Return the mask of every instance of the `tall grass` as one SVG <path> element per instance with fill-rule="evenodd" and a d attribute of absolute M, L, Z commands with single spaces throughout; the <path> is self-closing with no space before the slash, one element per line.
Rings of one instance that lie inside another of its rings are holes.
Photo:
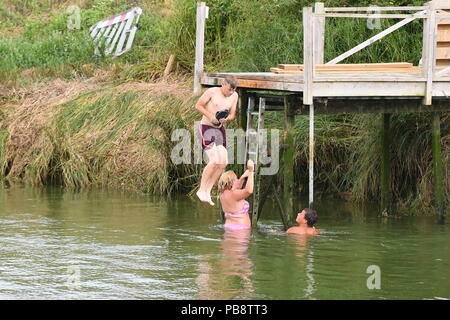
<path fill-rule="evenodd" d="M 40 186 L 52 181 L 70 188 L 84 188 L 92 185 L 131 189 L 143 192 L 169 194 L 177 190 L 181 190 L 194 181 L 179 178 L 173 171 L 184 177 L 191 176 L 197 171 L 195 167 L 183 166 L 175 167 L 170 160 L 170 152 L 173 146 L 170 134 L 174 129 L 183 128 L 190 129 L 191 113 L 191 102 L 183 100 L 168 93 L 160 95 L 151 95 L 144 91 L 120 90 L 115 86 L 101 90 L 87 93 L 73 100 L 63 104 L 49 125 L 43 130 L 40 136 L 24 156 L 28 158 L 29 162 L 18 175 L 23 175 L 24 180 Z M 171 113 L 164 111 L 169 104 L 171 108 Z"/>

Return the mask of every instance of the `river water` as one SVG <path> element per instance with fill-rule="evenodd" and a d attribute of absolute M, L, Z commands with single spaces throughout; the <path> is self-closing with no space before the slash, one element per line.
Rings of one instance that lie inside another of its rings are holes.
<path fill-rule="evenodd" d="M 381 218 L 377 216 L 376 206 L 359 207 L 345 202 L 321 201 L 316 204 L 319 217 L 317 227 L 323 234 L 312 238 L 270 232 L 269 230 L 282 231 L 282 224 L 275 206 L 268 201 L 257 228 L 251 232 L 225 232 L 220 221 L 216 209 L 185 196 L 167 199 L 127 193 L 98 190 L 76 192 L 53 188 L 39 189 L 15 186 L 0 191 L 0 299 L 450 299 L 450 230 L 448 225 L 438 225 L 434 217 Z"/>

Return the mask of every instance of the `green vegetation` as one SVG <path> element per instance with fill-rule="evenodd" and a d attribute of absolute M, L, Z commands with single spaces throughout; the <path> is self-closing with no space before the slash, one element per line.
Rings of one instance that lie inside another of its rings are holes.
<path fill-rule="evenodd" d="M 153 193 L 167 193 L 193 189 L 201 172 L 200 166 L 174 166 L 170 160 L 170 133 L 176 128 L 192 129 L 193 121 L 199 117 L 193 110 L 190 95 L 190 75 L 194 64 L 196 0 L 154 0 L 150 1 L 102 0 L 69 1 L 33 0 L 22 1 L 0 0 L 0 101 L 8 104 L 0 109 L 0 175 L 4 178 L 42 185 L 53 183 L 76 188 L 94 185 L 128 188 Z M 205 66 L 207 71 L 265 71 L 279 63 L 300 63 L 302 59 L 302 8 L 313 3 L 303 0 L 209 0 L 210 12 L 206 31 Z M 353 200 L 379 199 L 379 128 L 381 120 L 379 115 L 335 116 L 318 116 L 316 123 L 316 184 L 318 193 L 349 194 Z M 393 146 L 392 179 L 395 202 L 402 207 L 427 208 L 433 205 L 433 180 L 431 154 L 431 119 L 429 114 L 400 114 L 392 117 Z M 101 57 L 93 59 L 93 49 L 87 29 L 96 22 L 137 5 L 144 10 L 132 50 L 119 58 Z M 346 63 L 407 61 L 417 64 L 421 55 L 422 21 L 415 21 L 347 59 Z M 329 60 L 380 31 L 367 28 L 365 19 L 327 19 L 325 60 Z M 296 178 L 300 190 L 307 191 L 307 162 L 308 118 L 299 116 L 296 120 Z M 447 198 L 450 194 L 450 123 L 448 114 L 443 114 L 441 121 L 442 147 Z M 60 95 L 49 103 L 45 103 L 45 92 L 33 85 L 49 83 L 50 92 L 57 78 L 67 82 L 58 91 L 81 86 L 66 96 Z M 67 25 L 67 7 L 74 4 L 81 8 L 81 30 L 68 30 Z M 170 53 L 176 56 L 175 77 L 159 82 Z M 325 6 L 371 6 L 371 1 L 325 1 Z M 422 5 L 425 1 L 391 1 L 376 1 L 377 6 Z M 268 126 L 282 128 L 282 114 L 269 114 L 267 120 Z M 382 19 L 382 28 L 392 25 L 394 20 Z M 155 87 L 143 87 L 141 81 L 155 83 Z M 181 83 L 174 80 L 178 78 L 189 79 Z M 36 99 L 31 102 L 27 100 L 30 95 Z M 16 88 L 27 88 L 17 93 Z M 95 84 L 93 89 L 85 83 Z"/>

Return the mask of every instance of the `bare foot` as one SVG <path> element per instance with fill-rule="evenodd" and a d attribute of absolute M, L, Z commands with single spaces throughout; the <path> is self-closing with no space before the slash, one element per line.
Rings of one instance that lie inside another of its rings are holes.
<path fill-rule="evenodd" d="M 216 205 L 212 202 L 212 200 L 210 194 L 207 192 L 205 192 L 198 190 L 196 194 L 200 200 L 200 201 L 208 203 L 212 206 Z"/>
<path fill-rule="evenodd" d="M 207 201 L 205 202 L 207 202 L 212 206 L 214 206 L 215 205 L 211 198 L 210 194 L 205 192 L 206 193 L 206 197 Z"/>
<path fill-rule="evenodd" d="M 207 199 L 205 197 L 205 192 L 203 192 L 199 190 L 196 193 L 196 194 L 200 200 L 200 201 L 205 202 L 207 202 Z"/>

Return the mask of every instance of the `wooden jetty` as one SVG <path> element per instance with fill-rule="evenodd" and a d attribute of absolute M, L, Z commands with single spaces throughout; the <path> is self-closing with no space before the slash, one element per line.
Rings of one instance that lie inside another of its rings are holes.
<path fill-rule="evenodd" d="M 199 95 L 203 87 L 220 85 L 221 80 L 230 74 L 237 79 L 240 101 L 239 107 L 242 127 L 248 131 L 248 116 L 259 111 L 280 111 L 285 113 L 284 142 L 285 148 L 282 156 L 285 198 L 278 200 L 286 227 L 298 208 L 294 208 L 291 200 L 296 193 L 293 187 L 293 125 L 295 115 L 310 115 L 309 188 L 309 206 L 313 208 L 314 184 L 313 168 L 314 150 L 314 114 L 364 113 L 383 113 L 382 132 L 381 197 L 382 211 L 390 211 L 392 204 L 390 185 L 389 131 L 391 114 L 399 112 L 433 112 L 432 120 L 432 141 L 435 194 L 438 214 L 442 223 L 444 221 L 446 206 L 440 139 L 440 112 L 450 111 L 450 1 L 431 1 L 422 6 L 386 7 L 377 7 L 378 13 L 369 13 L 373 8 L 358 7 L 328 8 L 319 2 L 313 7 L 303 7 L 303 64 L 274 66 L 270 72 L 205 73 L 203 67 L 204 31 L 208 10 L 204 1 L 197 4 L 197 18 L 196 59 L 194 75 L 194 95 Z M 422 58 L 418 67 L 406 62 L 387 64 L 347 64 L 341 63 L 348 57 L 416 19 L 423 19 L 423 35 Z M 400 21 L 328 62 L 324 63 L 324 39 L 326 18 L 394 18 Z M 253 203 L 252 221 L 255 225 L 262 207 L 263 199 L 259 199 L 259 187 L 257 183 Z M 275 94 L 267 94 L 268 90 Z"/>

